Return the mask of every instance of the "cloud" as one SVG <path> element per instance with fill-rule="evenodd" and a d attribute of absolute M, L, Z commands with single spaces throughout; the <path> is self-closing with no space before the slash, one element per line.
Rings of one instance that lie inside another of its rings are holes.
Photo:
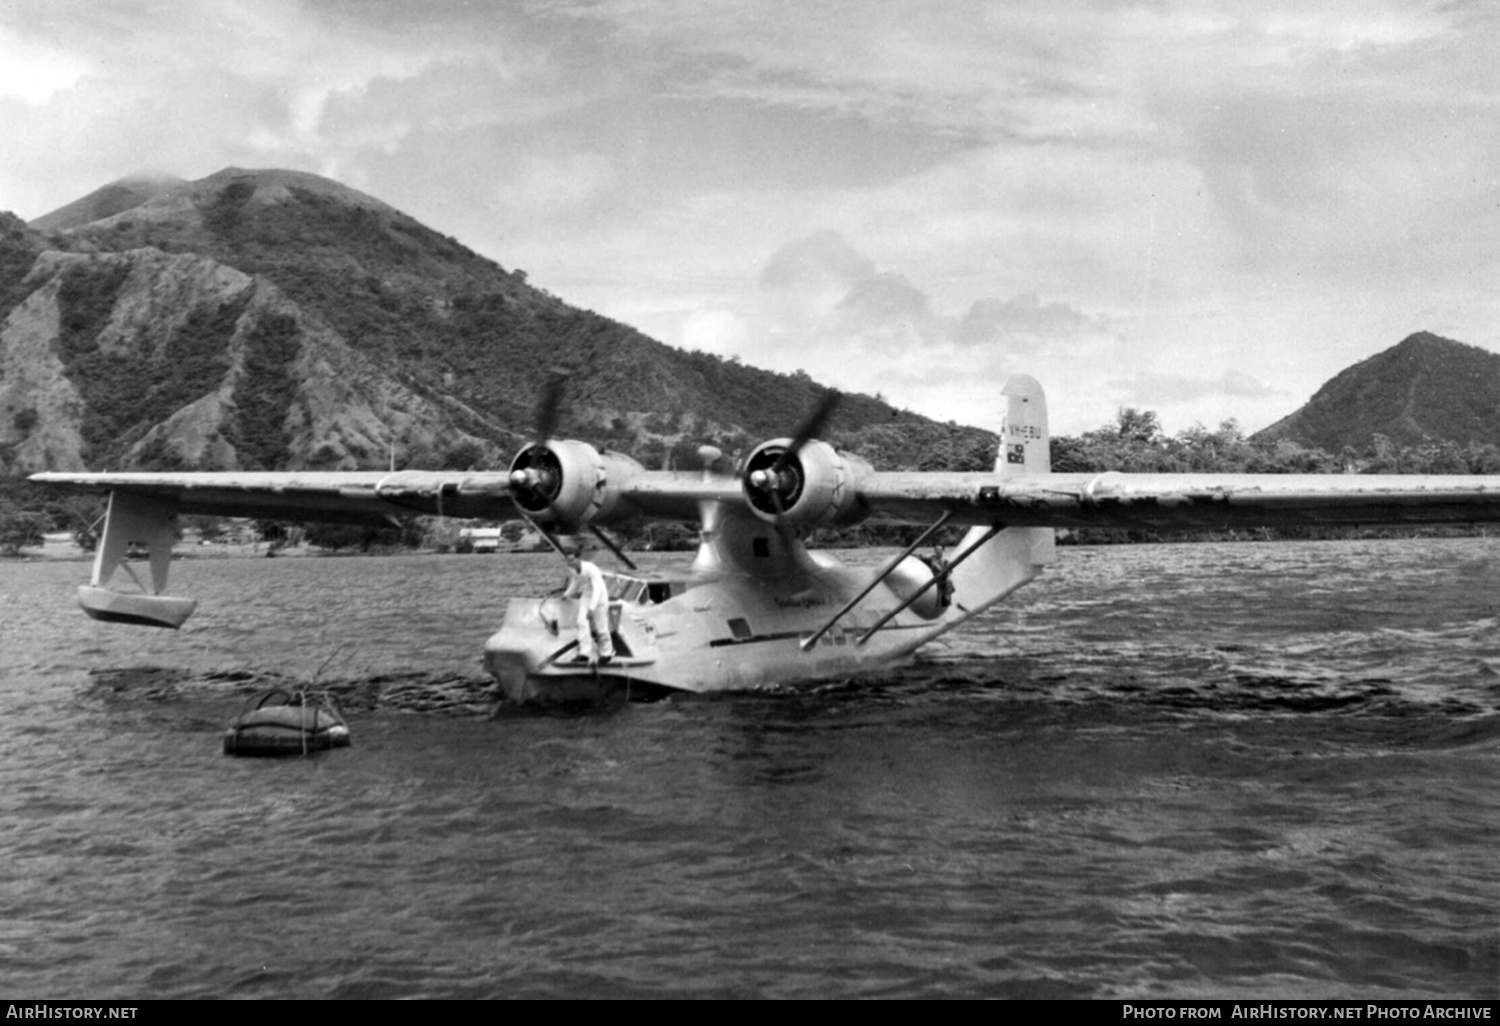
<path fill-rule="evenodd" d="M 744 349 L 750 337 L 751 326 L 735 312 L 723 309 L 698 309 L 689 313 L 683 326 L 681 343 L 684 348 L 727 356 L 735 355 Z"/>
<path fill-rule="evenodd" d="M 771 291 L 786 290 L 823 292 L 829 290 L 844 293 L 875 273 L 874 264 L 867 258 L 857 253 L 837 231 L 824 229 L 783 246 L 775 252 L 760 271 L 757 279 L 762 290 Z"/>
<path fill-rule="evenodd" d="M 191 178 L 237 162 L 318 171 L 358 182 L 371 152 L 388 154 L 422 132 L 460 133 L 487 125 L 525 122 L 577 103 L 579 88 L 518 25 L 518 16 L 505 7 L 470 11 L 465 25 L 455 5 L 365 4 L 346 6 L 275 0 L 166 0 L 154 3 L 83 4 L 61 0 L 54 3 L 7 3 L 0 13 L 0 99 L 14 152 L 8 150 L 7 201 L 33 217 L 141 166 L 164 166 Z M 5 96 L 11 68 L 25 73 L 25 100 Z M 18 190 L 43 194 L 27 209 L 10 197 Z M 37 68 L 54 65 L 50 77 Z"/>
<path fill-rule="evenodd" d="M 38 105 L 76 84 L 89 70 L 89 63 L 81 57 L 64 49 L 25 38 L 12 29 L 0 24 L 0 97 L 18 97 L 33 105 Z"/>
<path fill-rule="evenodd" d="M 825 229 L 785 245 L 773 254 L 758 275 L 763 311 L 769 314 L 767 330 L 773 336 L 781 336 L 796 345 L 795 339 L 816 340 L 820 345 L 857 343 L 865 351 L 889 351 L 902 346 L 935 344 L 946 332 L 946 326 L 933 315 L 929 298 L 904 276 L 878 270 L 872 261 L 855 251 L 840 234 Z"/>
<path fill-rule="evenodd" d="M 983 0 L 950 0 L 915 5 L 899 0 L 869 0 L 858 5 L 856 17 L 843 5 L 700 4 L 691 0 L 671 0 L 645 5 L 629 0 L 562 2 L 548 4 L 551 11 L 606 22 L 621 39 L 663 58 L 675 54 L 680 60 L 677 89 L 703 95 L 851 115 L 873 121 L 917 122 L 951 131 L 978 131 L 986 137 L 1047 136 L 1057 131 L 1060 109 L 1079 117 L 1086 108 L 1067 105 L 1074 98 L 1102 99 L 1097 68 L 1116 18 L 1108 13 L 1085 8 L 1067 13 L 1067 48 L 1057 45 L 1057 8 L 1037 0 L 1007 4 L 1002 10 Z M 1070 48 L 1078 59 L 1059 59 Z"/>
<path fill-rule="evenodd" d="M 1108 330 L 1101 319 L 1084 314 L 1066 303 L 1055 301 L 1044 303 L 1035 293 L 1025 293 L 1006 300 L 988 298 L 977 300 L 959 321 L 955 336 L 958 342 L 967 346 L 997 343 L 1006 345 L 1014 351 L 1036 351 L 1049 343 L 1102 333 Z"/>
<path fill-rule="evenodd" d="M 960 316 L 942 310 L 920 281 L 881 268 L 838 233 L 825 229 L 788 243 L 775 252 L 758 274 L 762 317 L 751 320 L 739 353 L 746 361 L 783 370 L 798 368 L 849 390 L 881 394 L 894 403 L 942 419 L 995 426 L 1002 407 L 997 390 L 1009 374 L 1025 369 L 1056 379 L 1066 374 L 1075 383 L 1118 366 L 1122 339 L 1102 320 L 1065 301 L 1045 301 L 1031 293 L 1006 298 L 980 297 Z M 1088 366 L 1088 375 L 1078 373 L 1076 364 Z"/>
<path fill-rule="evenodd" d="M 527 158 L 511 169 L 502 182 L 496 183 L 493 195 L 495 207 L 507 211 L 512 222 L 524 219 L 546 220 L 564 212 L 571 212 L 608 189 L 615 178 L 615 169 L 608 158 L 596 153 L 576 152 L 549 156 L 538 155 Z"/>
<path fill-rule="evenodd" d="M 1280 397 L 1288 394 L 1283 390 L 1274 388 L 1243 372 L 1232 370 L 1212 379 L 1161 373 L 1140 373 L 1127 378 L 1112 379 L 1109 384 L 1120 392 L 1124 403 L 1150 407 L 1169 406 L 1209 398 L 1241 397 L 1246 398 Z"/>
<path fill-rule="evenodd" d="M 1191 157 L 1235 236 L 1240 261 L 1247 270 L 1338 284 L 1354 281 L 1436 280 L 1475 262 L 1493 268 L 1498 257 L 1475 248 L 1466 225 L 1490 213 L 1500 195 L 1500 181 L 1490 169 L 1500 165 L 1500 141 L 1492 136 L 1490 110 L 1457 108 L 1422 98 L 1327 95 L 1285 95 L 1280 90 L 1223 98 L 1188 124 Z"/>
<path fill-rule="evenodd" d="M 823 336 L 858 340 L 866 351 L 887 353 L 904 347 L 933 345 L 949 334 L 949 325 L 933 314 L 928 296 L 902 276 L 888 272 L 874 274 L 856 282 L 835 306 L 820 330 Z"/>
<path fill-rule="evenodd" d="M 974 301 L 960 318 L 938 312 L 930 294 L 903 274 L 879 270 L 874 262 L 858 252 L 837 232 L 825 229 L 778 249 L 758 275 L 761 294 L 770 298 L 777 311 L 775 329 L 828 337 L 966 347 L 1000 345 L 1013 352 L 1068 348 L 1081 339 L 1110 335 L 1110 328 L 1101 317 L 1088 315 L 1066 302 L 1044 301 L 1035 293 L 1021 293 L 1010 298 L 984 297 Z"/>

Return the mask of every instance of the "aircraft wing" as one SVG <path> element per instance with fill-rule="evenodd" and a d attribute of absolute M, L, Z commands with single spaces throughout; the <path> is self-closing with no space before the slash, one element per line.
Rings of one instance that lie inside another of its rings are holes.
<path fill-rule="evenodd" d="M 31 480 L 80 491 L 121 494 L 169 504 L 180 513 L 281 519 L 386 524 L 398 513 L 415 513 L 503 519 L 516 516 L 506 472 L 403 471 L 395 472 L 360 472 L 44 473 L 33 475 Z"/>
<path fill-rule="evenodd" d="M 807 524 L 849 522 L 851 514 L 892 522 L 929 523 L 946 513 L 953 525 L 1156 530 L 1213 530 L 1267 526 L 1462 523 L 1500 521 L 1500 476 L 1051 473 L 871 473 L 851 483 L 857 501 L 836 517 L 820 518 L 814 510 L 790 510 L 792 520 Z M 31 479 L 85 492 L 115 492 L 171 504 L 180 513 L 385 524 L 401 512 L 501 520 L 518 516 L 506 471 L 360 472 L 42 473 Z M 739 482 L 727 477 L 639 471 L 619 479 L 605 523 L 632 515 L 688 521 L 699 519 L 703 502 L 747 503 Z"/>
<path fill-rule="evenodd" d="M 861 485 L 860 496 L 875 518 L 916 523 L 931 522 L 947 511 L 953 524 L 1031 527 L 1160 530 L 1210 530 L 1271 526 L 1407 524 L 1449 524 L 1500 521 L 1500 476 L 1462 475 L 1388 475 L 1164 474 L 1023 472 L 1019 473 L 872 474 Z"/>
<path fill-rule="evenodd" d="M 865 476 L 855 487 L 861 510 L 880 520 L 926 524 L 946 512 L 954 525 L 1170 530 L 1329 524 L 1420 524 L 1500 521 L 1500 477 L 1475 475 L 1353 475 L 1049 473 L 875 473 Z M 83 491 L 123 493 L 173 503 L 180 513 L 381 523 L 402 512 L 502 520 L 517 516 L 506 471 L 426 471 L 362 472 L 41 473 L 31 480 Z M 666 519 L 696 520 L 702 502 L 744 501 L 733 479 L 646 471 L 634 474 L 616 490 L 620 512 Z"/>

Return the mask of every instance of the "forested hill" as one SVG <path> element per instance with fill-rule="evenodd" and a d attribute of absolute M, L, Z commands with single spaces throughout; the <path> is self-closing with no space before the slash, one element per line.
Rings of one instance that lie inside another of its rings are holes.
<path fill-rule="evenodd" d="M 1053 469 L 1080 471 L 1172 472 L 1500 474 L 1500 355 L 1420 332 L 1385 351 L 1347 369 L 1323 386 L 1306 407 L 1248 438 L 1233 419 L 1211 429 L 1198 424 L 1169 437 L 1154 411 L 1126 408 L 1119 411 L 1115 422 L 1074 437 L 1053 438 Z"/>
<path fill-rule="evenodd" d="M 1305 406 L 1255 436 L 1266 441 L 1286 440 L 1338 454 L 1347 447 L 1361 453 L 1380 435 L 1388 445 L 1409 447 L 1435 443 L 1500 444 L 1500 355 L 1421 331 L 1408 337 L 1399 344 L 1350 367 L 1323 385 Z"/>
<path fill-rule="evenodd" d="M 682 352 L 529 285 L 523 270 L 505 268 L 372 197 L 315 175 L 288 171 L 228 169 L 193 183 L 162 176 L 122 179 L 29 224 L 0 213 L 0 475 L 51 469 L 347 469 L 385 465 L 393 445 L 401 466 L 495 466 L 531 434 L 535 404 L 550 373 L 570 371 L 561 431 L 631 453 L 651 465 L 690 458 L 700 444 L 717 444 L 729 452 L 794 429 L 825 391 L 805 375 L 774 373 L 699 353 Z M 983 467 L 993 461 L 994 437 L 982 431 L 928 421 L 866 396 L 848 396 L 826 433 L 883 467 Z"/>

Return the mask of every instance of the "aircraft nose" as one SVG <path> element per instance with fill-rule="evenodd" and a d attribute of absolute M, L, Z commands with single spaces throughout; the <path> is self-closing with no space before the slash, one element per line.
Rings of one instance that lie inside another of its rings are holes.
<path fill-rule="evenodd" d="M 511 599 L 498 630 L 487 639 L 482 660 L 484 668 L 493 676 L 503 681 L 512 676 L 518 675 L 523 678 L 538 671 L 546 657 L 550 642 L 555 647 L 555 634 L 547 633 L 542 601 L 534 599 Z"/>
<path fill-rule="evenodd" d="M 503 628 L 488 639 L 482 660 L 484 668 L 498 683 L 502 692 L 513 701 L 525 700 L 527 679 L 535 669 L 534 659 L 524 646 L 518 645 L 514 636 Z"/>

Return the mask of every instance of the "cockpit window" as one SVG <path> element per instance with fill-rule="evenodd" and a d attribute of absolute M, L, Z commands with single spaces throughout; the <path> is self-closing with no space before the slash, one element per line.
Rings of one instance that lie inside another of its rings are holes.
<path fill-rule="evenodd" d="M 610 599 L 614 601 L 628 600 L 627 594 L 632 584 L 636 583 L 631 579 L 618 574 L 605 572 L 603 575 Z"/>
<path fill-rule="evenodd" d="M 610 600 L 633 604 L 656 604 L 670 599 L 673 589 L 670 582 L 646 580 L 618 573 L 603 572 Z"/>

